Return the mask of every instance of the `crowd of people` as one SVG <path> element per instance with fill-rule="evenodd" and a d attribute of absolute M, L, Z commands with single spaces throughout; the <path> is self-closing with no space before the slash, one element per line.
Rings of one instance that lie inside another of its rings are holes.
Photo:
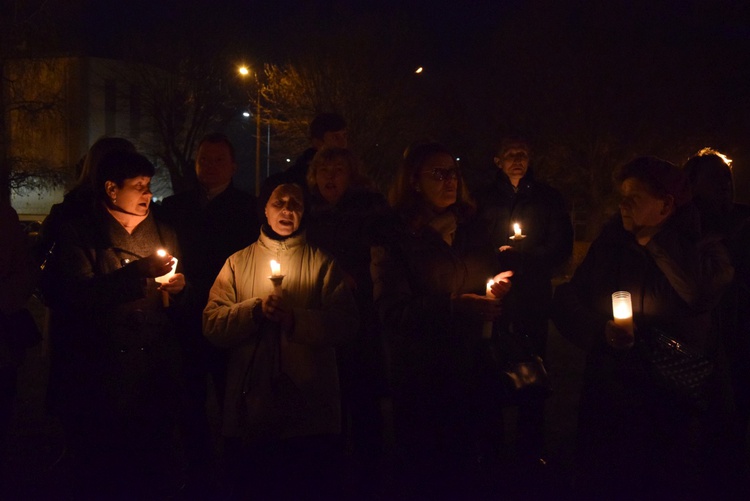
<path fill-rule="evenodd" d="M 659 494 L 688 498 L 743 485 L 746 473 L 746 434 L 750 412 L 750 329 L 747 245 L 750 210 L 734 202 L 731 171 L 716 152 L 701 152 L 681 167 L 653 157 L 638 158 L 619 169 L 620 212 L 605 225 L 570 281 L 553 289 L 552 280 L 572 256 L 573 229 L 565 200 L 558 191 L 533 176 L 531 143 L 519 136 L 502 139 L 495 153 L 495 181 L 471 194 L 454 154 L 442 144 L 426 140 L 410 144 L 386 197 L 373 186 L 349 146 L 344 118 L 324 113 L 311 121 L 311 146 L 288 171 L 267 178 L 257 199 L 232 185 L 237 167 L 233 145 L 224 134 L 210 133 L 200 141 L 195 157 L 196 187 L 152 205 L 153 164 L 124 138 L 101 138 L 89 148 L 78 183 L 46 218 L 36 252 L 38 270 L 16 229 L 0 255 L 3 324 L 0 363 L 4 401 L 13 400 L 14 372 L 20 362 L 8 319 L 37 287 L 49 311 L 50 372 L 46 404 L 66 432 L 65 481 L 56 486 L 62 499 L 362 498 L 412 499 L 451 494 L 480 499 L 519 495 L 548 463 L 544 427 L 545 391 L 533 391 L 538 379 L 508 376 L 519 363 L 544 361 L 550 319 L 562 335 L 587 353 L 579 417 L 576 470 L 559 494 L 612 498 Z M 664 383 L 652 347 L 665 336 L 705 367 L 688 398 Z M 619 290 L 631 293 L 630 325 L 613 318 L 611 295 Z M 510 446 L 503 435 L 504 408 L 517 406 L 517 440 Z M 218 446 L 209 422 L 208 400 L 214 397 L 222 420 Z M 18 227 L 17 215 L 3 207 L 3 227 Z M 499 475 L 510 457 L 520 477 Z"/>

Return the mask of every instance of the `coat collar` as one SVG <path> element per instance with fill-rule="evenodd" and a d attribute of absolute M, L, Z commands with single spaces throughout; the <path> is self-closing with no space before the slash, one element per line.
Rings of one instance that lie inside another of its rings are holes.
<path fill-rule="evenodd" d="M 264 228 L 261 228 L 261 232 L 258 241 L 259 245 L 267 249 L 272 252 L 277 252 L 281 250 L 287 250 L 300 247 L 306 244 L 306 235 L 304 230 L 294 235 L 282 240 L 277 240 L 269 236 L 266 232 Z"/>

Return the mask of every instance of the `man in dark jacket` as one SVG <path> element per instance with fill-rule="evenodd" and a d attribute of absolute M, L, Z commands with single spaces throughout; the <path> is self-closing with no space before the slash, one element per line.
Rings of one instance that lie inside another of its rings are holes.
<path fill-rule="evenodd" d="M 533 350 L 541 357 L 545 354 L 552 294 L 551 279 L 560 266 L 567 262 L 572 252 L 573 232 L 570 217 L 564 200 L 560 193 L 548 185 L 536 180 L 529 168 L 530 148 L 526 140 L 512 136 L 500 142 L 494 161 L 498 169 L 495 181 L 480 198 L 481 212 L 488 225 L 492 242 L 502 261 L 501 269 L 513 269 L 513 287 L 504 304 L 504 317 L 508 320 L 505 336 L 524 334 L 529 337 Z M 539 458 L 543 451 L 543 405 L 521 406 L 519 416 L 519 450 L 529 455 L 529 459 Z"/>
<path fill-rule="evenodd" d="M 189 318 L 184 319 L 183 346 L 190 403 L 187 419 L 188 451 L 195 474 L 194 479 L 208 470 L 203 462 L 210 459 L 210 445 L 206 412 L 207 378 L 211 375 L 219 404 L 223 401 L 226 375 L 226 354 L 207 343 L 202 334 L 202 312 L 207 302 L 209 291 L 224 262 L 230 255 L 258 239 L 260 227 L 257 217 L 255 197 L 234 187 L 232 179 L 237 169 L 233 145 L 224 134 L 213 133 L 205 136 L 199 143 L 195 167 L 199 185 L 191 190 L 166 198 L 161 208 L 164 217 L 175 228 L 183 254 L 182 264 L 194 287 L 196 302 Z"/>

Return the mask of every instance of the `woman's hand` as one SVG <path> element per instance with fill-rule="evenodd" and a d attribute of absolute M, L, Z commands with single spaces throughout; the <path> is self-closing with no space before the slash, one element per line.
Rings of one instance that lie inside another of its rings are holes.
<path fill-rule="evenodd" d="M 624 328 L 616 324 L 613 320 L 609 320 L 605 326 L 605 337 L 607 344 L 613 348 L 620 350 L 626 350 L 631 348 L 634 343 L 634 335 Z"/>
<path fill-rule="evenodd" d="M 289 333 L 293 332 L 294 328 L 294 314 L 292 308 L 283 297 L 271 294 L 262 301 L 262 311 L 264 316 L 268 319 L 275 322 L 279 322 L 281 325 L 282 332 Z"/>
<path fill-rule="evenodd" d="M 513 271 L 507 270 L 500 273 L 493 278 L 494 283 L 491 287 L 491 291 L 496 299 L 501 299 L 510 291 L 511 285 L 510 279 L 513 275 Z"/>
<path fill-rule="evenodd" d="M 181 292 L 184 288 L 186 284 L 185 278 L 184 274 L 180 273 L 176 273 L 168 282 L 161 284 L 158 288 L 158 290 L 165 291 L 171 294 L 177 294 Z"/>
<path fill-rule="evenodd" d="M 170 272 L 173 264 L 173 256 L 168 254 L 164 256 L 160 256 L 157 252 L 153 253 L 153 254 L 134 262 L 139 274 L 143 278 L 154 278 L 162 276 Z"/>
<path fill-rule="evenodd" d="M 502 312 L 501 301 L 496 298 L 474 294 L 462 294 L 452 298 L 454 309 L 458 311 L 480 316 L 485 320 L 491 321 L 498 317 Z"/>

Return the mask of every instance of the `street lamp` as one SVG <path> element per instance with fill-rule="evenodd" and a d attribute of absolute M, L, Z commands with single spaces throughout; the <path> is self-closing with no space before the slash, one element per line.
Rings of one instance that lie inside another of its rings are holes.
<path fill-rule="evenodd" d="M 260 191 L 260 171 L 261 173 L 260 164 L 261 122 L 260 91 L 260 85 L 257 76 L 257 71 L 256 73 L 257 100 L 256 121 L 256 144 L 255 179 L 255 195 L 259 197 Z M 238 67 L 238 73 L 243 77 L 250 75 L 250 71 L 245 65 Z"/>

